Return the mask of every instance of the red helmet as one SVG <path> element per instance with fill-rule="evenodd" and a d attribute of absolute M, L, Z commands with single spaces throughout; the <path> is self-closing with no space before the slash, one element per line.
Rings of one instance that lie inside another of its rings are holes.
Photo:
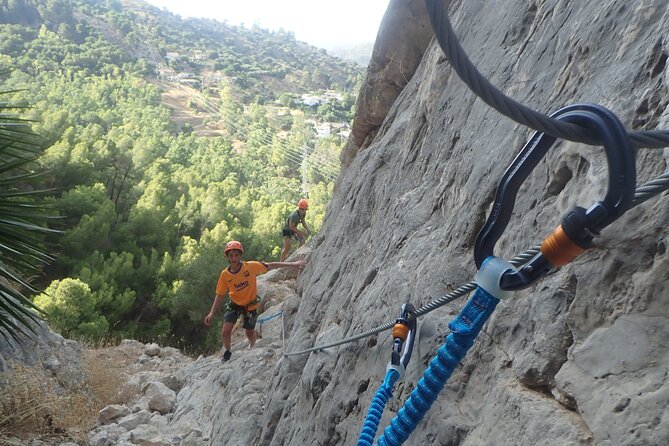
<path fill-rule="evenodd" d="M 244 252 L 243 245 L 239 242 L 234 240 L 227 243 L 224 252 L 226 255 L 229 251 L 234 250 L 238 250 L 242 253 Z"/>
<path fill-rule="evenodd" d="M 299 209 L 308 210 L 309 204 L 308 206 L 308 201 L 305 199 L 300 199 L 298 202 L 298 207 Z"/>

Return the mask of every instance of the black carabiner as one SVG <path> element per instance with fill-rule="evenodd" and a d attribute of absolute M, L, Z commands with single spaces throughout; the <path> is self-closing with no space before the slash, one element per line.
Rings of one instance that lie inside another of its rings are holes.
<path fill-rule="evenodd" d="M 603 146 L 607 157 L 609 178 L 607 194 L 603 200 L 586 209 L 576 206 L 563 217 L 558 236 L 551 236 L 544 241 L 541 252 L 520 268 L 508 271 L 502 276 L 500 286 L 506 290 L 518 290 L 529 286 L 553 267 L 568 263 L 556 259 L 556 255 L 550 252 L 554 247 L 556 237 L 570 245 L 573 256 L 568 261 L 574 258 L 577 253 L 590 247 L 593 238 L 604 228 L 620 217 L 629 209 L 635 192 L 636 180 L 635 152 L 624 127 L 615 114 L 603 107 L 595 104 L 575 104 L 559 110 L 551 117 L 580 125 L 594 133 Z M 476 238 L 474 255 L 477 268 L 493 253 L 495 245 L 507 226 L 511 216 L 519 188 L 539 162 L 543 158 L 557 138 L 537 131 L 529 140 L 504 173 L 497 190 L 491 214 Z"/>
<path fill-rule="evenodd" d="M 391 364 L 398 366 L 401 364 L 406 370 L 411 357 L 415 337 L 416 327 L 415 309 L 410 303 L 406 303 L 401 306 L 400 317 L 396 320 L 393 332 L 393 343 L 391 359 Z"/>

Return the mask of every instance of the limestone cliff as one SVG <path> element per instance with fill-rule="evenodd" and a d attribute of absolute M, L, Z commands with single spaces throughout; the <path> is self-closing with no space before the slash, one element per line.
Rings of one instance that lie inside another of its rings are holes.
<path fill-rule="evenodd" d="M 596 248 L 499 306 L 479 340 L 409 441 L 411 445 L 669 444 L 668 396 L 669 338 L 666 309 L 669 302 L 669 207 L 666 194 L 630 211 L 598 238 Z M 292 351 L 352 335 L 394 319 L 404 300 L 420 306 L 474 277 L 473 241 L 484 220 L 499 177 L 531 132 L 498 114 L 473 95 L 457 77 L 433 40 L 380 124 L 377 112 L 364 109 L 372 100 L 361 97 L 359 115 L 344 160 L 346 165 L 306 271 L 299 283 L 301 303 L 287 342 Z M 451 19 L 465 49 L 479 68 L 500 90 L 547 114 L 574 102 L 595 102 L 612 109 L 630 129 L 668 128 L 669 122 L 666 66 L 669 11 L 665 0 L 586 2 L 509 0 L 504 2 L 471 1 L 451 4 Z M 300 358 L 280 361 L 271 385 L 260 444 L 354 444 L 373 394 L 381 382 L 389 356 L 390 340 L 387 332 L 366 340 Z M 498 255 L 510 257 L 539 242 L 574 204 L 589 206 L 606 190 L 606 164 L 600 148 L 564 142 L 555 147 L 522 189 L 510 227 L 498 246 Z M 383 427 L 405 399 L 447 333 L 447 323 L 464 300 L 420 319 L 420 341 L 411 365 L 382 422 Z M 667 170 L 662 150 L 641 149 L 637 157 L 640 184 Z M 380 34 L 401 41 L 403 32 L 412 35 L 424 24 L 407 15 L 406 20 L 386 16 Z M 368 76 L 382 85 L 374 94 L 388 104 L 397 84 L 385 87 L 374 68 L 384 61 L 372 60 Z M 391 1 L 388 14 L 419 7 L 423 2 Z"/>

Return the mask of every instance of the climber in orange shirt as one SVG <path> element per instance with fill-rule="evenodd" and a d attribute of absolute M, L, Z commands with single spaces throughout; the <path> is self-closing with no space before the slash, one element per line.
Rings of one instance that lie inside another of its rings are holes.
<path fill-rule="evenodd" d="M 230 266 L 221 272 L 216 289 L 216 295 L 211 310 L 204 320 L 204 325 L 209 326 L 226 295 L 229 294 L 229 300 L 226 305 L 223 325 L 221 336 L 224 348 L 223 363 L 231 358 L 231 334 L 234 326 L 239 316 L 243 316 L 243 326 L 251 348 L 256 342 L 255 326 L 257 321 L 259 300 L 257 294 L 257 286 L 256 277 L 272 269 L 283 268 L 292 268 L 303 269 L 305 261 L 287 262 L 272 262 L 242 261 L 243 247 L 239 241 L 229 241 L 224 252 Z"/>

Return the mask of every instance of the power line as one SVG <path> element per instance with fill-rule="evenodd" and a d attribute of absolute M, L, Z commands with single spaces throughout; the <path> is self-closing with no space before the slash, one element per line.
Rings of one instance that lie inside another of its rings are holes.
<path fill-rule="evenodd" d="M 304 147 L 295 149 L 283 144 L 280 138 L 277 139 L 279 145 L 275 145 L 272 141 L 264 137 L 260 137 L 261 142 L 271 147 L 285 158 L 302 168 L 305 167 L 305 161 L 319 175 L 332 183 L 337 178 L 339 169 L 339 164 L 328 159 L 314 149 L 311 152 L 308 157 L 304 157 Z M 236 125 L 230 111 L 218 106 L 218 104 L 213 104 L 211 98 L 205 96 L 191 87 L 187 87 L 178 82 L 170 84 L 176 86 L 190 97 L 194 97 L 200 99 L 204 104 L 205 110 L 215 115 L 222 117 L 226 126 L 233 128 L 236 133 L 248 139 L 248 135 L 243 129 Z M 155 48 L 147 43 L 146 48 L 154 62 L 159 74 L 158 78 L 161 83 L 165 84 L 165 81 L 161 79 L 166 74 L 169 76 L 177 77 L 176 72 L 165 64 Z M 303 176 L 303 184 L 307 178 Z M 307 152 L 312 148 L 307 146 Z"/>
<path fill-rule="evenodd" d="M 172 85 L 186 93 L 192 98 L 196 98 L 203 102 L 204 109 L 216 116 L 223 118 L 225 125 L 231 128 L 238 134 L 244 137 L 248 140 L 248 133 L 235 122 L 236 114 L 234 117 L 231 112 L 216 106 L 211 99 L 201 94 L 191 87 L 177 83 Z M 291 148 L 282 143 L 281 138 L 277 139 L 278 146 L 266 137 L 261 136 L 259 141 L 271 147 L 283 156 L 301 167 L 303 161 L 302 154 L 296 149 Z M 339 170 L 333 163 L 329 162 L 321 161 L 320 154 L 316 152 L 315 162 L 310 155 L 307 162 L 313 165 L 314 170 L 321 176 L 330 181 L 335 181 L 337 174 L 335 169 Z"/>

